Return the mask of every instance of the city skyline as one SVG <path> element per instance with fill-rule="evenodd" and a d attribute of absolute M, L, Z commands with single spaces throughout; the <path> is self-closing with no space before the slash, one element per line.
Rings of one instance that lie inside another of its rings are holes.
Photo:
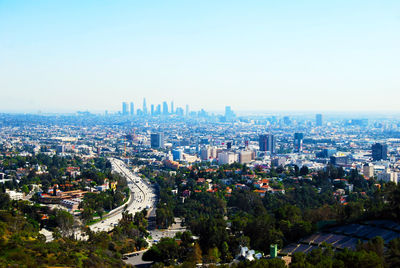
<path fill-rule="evenodd" d="M 400 267 L 400 81 L 398 73 L 400 60 L 400 0 L 279 1 L 211 1 L 52 0 L 29 1 L 2 0 L 0 4 L 0 211 L 0 267 L 313 267 Z"/>
<path fill-rule="evenodd" d="M 0 97 L 3 101 L 1 112 L 57 112 L 119 110 L 120 102 L 126 99 L 142 99 L 146 97 L 156 103 L 173 98 L 176 106 L 191 105 L 193 109 L 219 110 L 228 105 L 236 110 L 355 111 L 399 111 L 397 101 L 400 97 L 398 71 L 400 38 L 394 34 L 400 26 L 398 1 L 373 2 L 361 1 L 327 3 L 319 1 L 278 3 L 257 2 L 247 3 L 203 1 L 199 3 L 162 2 L 142 3 L 119 1 L 111 4 L 107 2 L 47 1 L 36 3 L 25 1 L 1 1 L 0 6 L 0 32 L 2 39 L 0 46 Z"/>

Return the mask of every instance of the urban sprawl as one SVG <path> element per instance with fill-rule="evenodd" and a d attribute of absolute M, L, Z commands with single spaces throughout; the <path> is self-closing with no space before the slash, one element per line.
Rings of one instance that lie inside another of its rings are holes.
<path fill-rule="evenodd" d="M 211 113 L 204 110 L 191 111 L 188 106 L 175 108 L 173 102 L 147 106 L 145 99 L 140 110 L 135 108 L 134 102 L 122 102 L 121 111 L 98 114 L 79 112 L 72 114 L 0 114 L 0 208 L 4 211 L 18 210 L 26 221 L 34 222 L 32 231 L 42 235 L 44 243 L 62 243 L 59 238 L 68 237 L 73 241 L 89 241 L 93 248 L 103 248 L 91 257 L 82 259 L 83 266 L 163 265 L 203 264 L 248 265 L 252 262 L 279 260 L 283 266 L 299 263 L 299 256 L 309 256 L 319 250 L 321 255 L 330 250 L 330 260 L 346 262 L 349 252 L 372 252 L 372 245 L 382 244 L 386 251 L 377 259 L 369 256 L 371 264 L 389 263 L 388 256 L 400 235 L 400 227 L 395 196 L 400 195 L 397 185 L 400 174 L 400 120 L 390 115 L 361 115 L 318 113 L 257 113 L 239 115 L 228 105 L 223 113 Z M 79 248 L 80 252 L 91 252 L 77 242 L 68 242 Z M 7 235 L 17 231 L 9 229 L 0 226 Z M 47 265 L 60 264 L 49 257 Z M 0 264 L 21 263 L 7 261 L 0 258 Z M 309 257 L 304 257 L 303 262 L 313 262 Z M 99 241 L 108 241 L 104 249 Z M 2 241 L 8 242 L 10 238 L 6 236 Z"/>

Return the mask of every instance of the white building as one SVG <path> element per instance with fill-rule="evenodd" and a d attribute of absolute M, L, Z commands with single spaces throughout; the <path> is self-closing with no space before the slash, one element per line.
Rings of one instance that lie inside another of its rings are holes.
<path fill-rule="evenodd" d="M 222 152 L 218 154 L 218 163 L 221 164 L 231 164 L 235 162 L 238 162 L 238 155 L 236 153 L 230 152 Z"/>
<path fill-rule="evenodd" d="M 386 182 L 390 182 L 389 181 L 393 182 L 397 184 L 398 180 L 398 173 L 396 172 L 391 171 L 390 169 L 386 169 L 385 171 L 378 174 L 377 177 L 378 180 L 382 180 Z"/>
<path fill-rule="evenodd" d="M 15 200 L 22 200 L 24 197 L 24 193 L 20 192 L 12 191 L 14 190 L 8 190 L 7 188 L 6 192 L 10 197 L 10 199 Z"/>
<path fill-rule="evenodd" d="M 209 146 L 205 146 L 200 149 L 200 154 L 201 160 L 207 160 L 211 159 L 211 148 Z"/>
<path fill-rule="evenodd" d="M 364 165 L 363 166 L 363 173 L 364 177 L 368 179 L 373 177 L 374 175 L 374 166 L 371 164 L 366 164 Z"/>
<path fill-rule="evenodd" d="M 254 155 L 252 151 L 240 151 L 239 156 L 239 161 L 241 164 L 245 164 L 249 163 L 254 159 L 253 155 Z"/>
<path fill-rule="evenodd" d="M 208 160 L 217 158 L 217 148 L 213 146 L 205 146 L 200 149 L 200 154 L 201 160 Z"/>

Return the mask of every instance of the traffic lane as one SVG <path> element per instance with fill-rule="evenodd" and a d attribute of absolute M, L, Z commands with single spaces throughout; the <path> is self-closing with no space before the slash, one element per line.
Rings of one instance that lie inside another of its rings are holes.
<path fill-rule="evenodd" d="M 128 187 L 130 186 L 131 191 L 134 196 L 132 197 L 133 201 L 127 208 L 128 212 L 134 213 L 138 211 L 143 208 L 140 206 L 145 206 L 151 208 L 155 204 L 154 199 L 154 194 L 151 188 L 146 185 L 142 189 L 134 182 L 139 180 L 139 185 L 142 184 L 143 186 L 142 178 L 138 177 L 133 174 L 128 170 L 121 165 L 117 165 L 124 174 L 120 174 L 126 176 L 128 180 Z M 121 212 L 108 218 L 101 222 L 91 226 L 91 229 L 94 229 L 98 231 L 112 229 L 114 225 L 118 223 L 119 219 L 122 218 L 122 210 Z M 145 203 L 146 197 L 146 193 L 149 197 L 149 201 L 148 199 Z M 135 197 L 135 195 L 139 196 L 138 203 Z M 113 160 L 111 164 L 115 163 Z M 152 200 L 154 202 L 148 202 Z"/>
<path fill-rule="evenodd" d="M 124 211 L 119 211 L 119 213 L 115 215 L 109 217 L 99 223 L 97 223 L 91 226 L 91 229 L 93 229 L 97 231 L 106 231 L 113 228 L 114 225 L 118 223 L 118 222 L 122 216 L 122 212 Z M 132 202 L 128 205 L 127 210 L 134 213 L 139 210 L 140 203 L 139 205 L 136 201 L 135 203 L 134 197 L 132 197 Z M 137 190 L 141 190 L 133 184 L 131 184 L 130 186 L 129 184 L 132 194 L 134 195 L 136 194 L 140 196 L 140 200 L 141 200 L 145 199 L 141 195 L 141 191 L 137 191 Z"/>

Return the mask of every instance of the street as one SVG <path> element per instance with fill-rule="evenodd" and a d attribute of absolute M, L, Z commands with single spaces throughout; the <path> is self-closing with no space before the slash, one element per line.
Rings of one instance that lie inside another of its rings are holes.
<path fill-rule="evenodd" d="M 112 230 L 114 226 L 118 224 L 118 222 L 122 217 L 122 213 L 124 210 L 125 205 L 127 205 L 126 210 L 130 213 L 134 214 L 146 208 L 149 210 L 155 207 L 156 200 L 156 196 L 153 188 L 145 182 L 139 176 L 128 169 L 124 162 L 118 159 L 112 158 L 108 158 L 112 165 L 112 170 L 118 173 L 122 176 L 126 178 L 128 186 L 131 192 L 131 195 L 127 203 L 120 207 L 115 209 L 105 216 L 103 220 L 90 226 L 91 231 L 108 231 Z"/>

